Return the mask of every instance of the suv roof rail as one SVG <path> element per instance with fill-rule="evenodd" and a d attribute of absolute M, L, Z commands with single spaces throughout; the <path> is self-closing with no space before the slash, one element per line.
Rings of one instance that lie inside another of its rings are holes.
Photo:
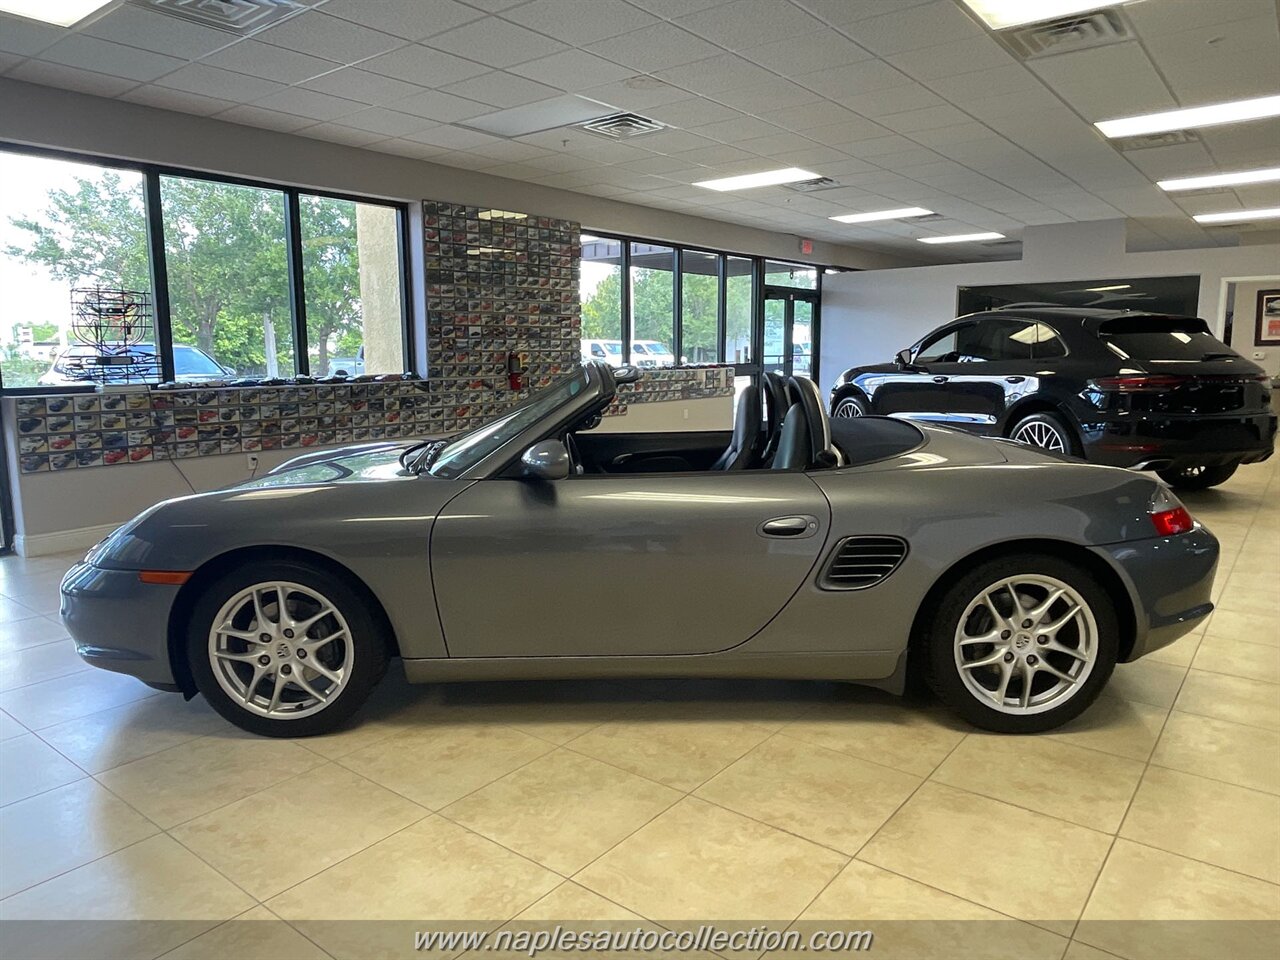
<path fill-rule="evenodd" d="M 989 312 L 1014 309 L 1023 309 L 1031 307 L 1042 308 L 1048 307 L 1053 308 L 1072 309 L 1067 305 L 1050 302 L 1026 301 L 1007 304 L 996 307 L 990 308 Z"/>

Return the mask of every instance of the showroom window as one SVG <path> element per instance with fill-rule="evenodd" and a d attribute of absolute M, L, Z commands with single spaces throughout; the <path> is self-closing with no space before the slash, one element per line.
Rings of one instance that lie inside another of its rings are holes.
<path fill-rule="evenodd" d="M 624 243 L 616 239 L 583 234 L 581 240 L 580 286 L 582 359 L 604 360 L 614 366 L 624 364 L 623 337 L 623 275 Z"/>
<path fill-rule="evenodd" d="M 25 185 L 0 197 L 0 281 L 9 299 L 6 322 L 0 325 L 0 371 L 5 389 L 90 387 L 95 381 L 144 383 L 174 378 L 190 382 L 228 377 L 389 373 L 404 370 L 408 362 L 403 205 L 302 192 L 292 188 L 198 175 L 148 165 L 114 164 L 44 152 L 0 150 L 0 181 Z M 73 331 L 87 317 L 98 317 L 100 347 L 84 345 Z"/>
<path fill-rule="evenodd" d="M 806 265 L 767 260 L 764 268 L 766 285 L 814 290 L 818 287 L 819 270 L 815 267 Z"/>
<path fill-rule="evenodd" d="M 681 361 L 685 363 L 700 363 L 717 362 L 720 356 L 719 345 L 719 321 L 721 290 L 720 255 L 700 251 L 684 250 L 681 257 Z"/>
<path fill-rule="evenodd" d="M 675 252 L 673 248 L 641 242 L 631 242 L 630 247 L 631 364 L 646 368 L 672 366 L 675 362 L 672 346 L 675 342 L 674 332 L 675 314 Z"/>

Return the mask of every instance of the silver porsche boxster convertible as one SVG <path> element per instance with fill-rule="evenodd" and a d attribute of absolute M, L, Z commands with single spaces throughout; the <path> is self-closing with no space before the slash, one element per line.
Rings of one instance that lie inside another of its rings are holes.
<path fill-rule="evenodd" d="M 740 393 L 733 433 L 607 433 L 598 429 L 618 384 L 641 377 L 640 370 L 587 363 L 480 428 L 447 440 L 371 444 L 305 455 L 229 489 L 166 501 L 137 516 L 93 548 L 62 582 L 62 615 L 82 658 L 164 689 L 202 695 L 231 722 L 262 735 L 294 737 L 325 732 L 350 719 L 396 657 L 416 682 L 516 678 L 700 676 L 836 679 L 902 691 L 908 674 L 918 670 L 944 702 L 975 725 L 1002 732 L 1044 731 L 1078 715 L 1096 698 L 1118 661 L 1131 661 L 1178 638 L 1208 614 L 1219 545 L 1163 485 L 1145 476 L 903 420 L 871 417 L 829 422 L 812 381 L 773 377 Z M 643 609 L 628 615 L 628 598 L 644 595 Z M 615 611 L 610 616 L 583 616 L 587 606 Z"/>

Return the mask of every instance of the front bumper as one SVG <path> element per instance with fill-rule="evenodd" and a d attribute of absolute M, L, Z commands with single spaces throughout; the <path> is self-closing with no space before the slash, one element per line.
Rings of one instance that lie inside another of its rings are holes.
<path fill-rule="evenodd" d="M 71 568 L 62 580 L 61 618 L 81 657 L 93 666 L 130 675 L 150 684 L 171 685 L 175 683 L 171 666 L 168 643 L 168 622 L 179 586 L 141 583 L 137 571 L 108 570 L 80 562 Z"/>
<path fill-rule="evenodd" d="M 1271 412 L 1241 416 L 1185 416 L 1136 414 L 1093 419 L 1081 418 L 1086 460 L 1100 464 L 1125 467 L 1144 465 L 1161 469 L 1251 463 L 1267 459 L 1273 452 L 1277 430 L 1277 416 Z"/>
<path fill-rule="evenodd" d="M 1190 533 L 1169 537 L 1125 542 L 1094 548 L 1105 554 L 1112 567 L 1118 570 L 1131 596 L 1135 613 L 1135 634 L 1132 648 L 1120 658 L 1126 662 L 1135 660 L 1171 643 L 1187 633 L 1212 612 L 1211 593 L 1219 555 L 1219 542 L 1205 527 L 1198 525 Z"/>

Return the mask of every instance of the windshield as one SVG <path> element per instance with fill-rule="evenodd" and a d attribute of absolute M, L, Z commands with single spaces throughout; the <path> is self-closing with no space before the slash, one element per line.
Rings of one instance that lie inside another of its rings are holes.
<path fill-rule="evenodd" d="M 445 479 L 456 478 L 513 438 L 519 435 L 586 390 L 588 383 L 586 370 L 579 368 L 573 373 L 535 394 L 497 419 L 454 440 L 440 452 L 429 469 L 430 475 Z"/>
<path fill-rule="evenodd" d="M 1238 354 L 1207 332 L 1205 321 L 1195 318 L 1134 316 L 1107 321 L 1100 327 L 1100 334 L 1111 349 L 1125 358 L 1141 362 L 1193 362 L 1208 359 L 1235 358 Z"/>

